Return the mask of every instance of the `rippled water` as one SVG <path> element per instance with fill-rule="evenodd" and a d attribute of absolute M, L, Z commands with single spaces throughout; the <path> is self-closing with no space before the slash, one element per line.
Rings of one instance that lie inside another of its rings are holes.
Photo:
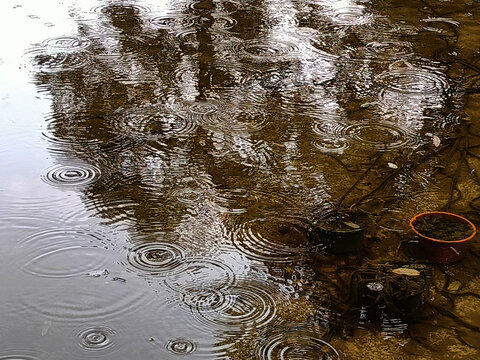
<path fill-rule="evenodd" d="M 458 264 L 431 264 L 408 229 L 412 215 L 429 210 L 446 210 L 465 215 L 479 226 L 480 161 L 479 92 L 480 73 L 478 39 L 480 5 L 474 1 L 264 0 L 187 0 L 156 2 L 147 0 L 27 1 L 1 1 L 0 106 L 0 287 L 0 360 L 109 359 L 335 360 L 342 359 L 480 359 L 478 301 L 480 252 L 476 241 Z M 416 305 L 381 303 L 386 279 L 371 270 L 414 263 L 428 268 L 428 303 L 419 315 L 405 310 Z M 365 238 L 357 252 L 334 255 L 326 243 L 336 225 L 342 228 L 335 237 L 365 227 Z M 373 291 L 377 298 L 372 304 L 364 304 Z"/>

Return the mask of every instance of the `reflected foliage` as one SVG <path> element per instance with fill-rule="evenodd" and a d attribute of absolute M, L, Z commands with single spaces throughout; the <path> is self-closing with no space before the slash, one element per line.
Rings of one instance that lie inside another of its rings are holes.
<path fill-rule="evenodd" d="M 260 359 L 308 358 L 324 350 L 326 358 L 338 359 L 337 346 L 349 355 L 379 341 L 358 328 L 372 328 L 374 336 L 408 336 L 414 352 L 434 353 L 435 341 L 410 333 L 411 316 L 396 318 L 386 310 L 369 317 L 359 305 L 348 301 L 350 276 L 366 266 L 366 258 L 379 264 L 413 259 L 407 221 L 416 213 L 431 209 L 443 209 L 465 214 L 478 223 L 480 179 L 480 133 L 477 104 L 479 74 L 477 46 L 468 32 L 472 21 L 467 13 L 480 11 L 477 4 L 440 1 L 256 1 L 189 0 L 169 3 L 162 8 L 128 1 L 109 2 L 77 17 L 78 33 L 74 36 L 49 39 L 31 51 L 38 90 L 51 96 L 51 112 L 47 117 L 49 147 L 52 155 L 74 165 L 52 169 L 44 179 L 57 187 L 79 184 L 85 205 L 112 227 L 127 228 L 135 239 L 159 233 L 163 239 L 128 249 L 128 267 L 146 277 L 160 273 L 166 277 L 189 268 L 187 273 L 165 280 L 168 287 L 181 289 L 182 306 L 189 308 L 196 318 L 218 338 L 217 348 L 243 359 L 244 350 Z M 425 336 L 458 325 L 448 336 L 462 335 L 461 344 L 467 355 L 478 354 L 478 342 L 468 340 L 479 328 L 466 320 L 471 311 L 456 312 L 461 300 L 478 301 L 478 279 L 473 278 L 480 256 L 476 245 L 454 271 L 466 292 L 449 288 L 450 270 L 414 259 L 445 277 L 443 285 L 435 284 L 429 312 L 411 326 Z M 357 256 L 328 256 L 307 240 L 313 223 L 333 211 L 358 211 L 368 215 L 367 243 Z M 231 250 L 272 283 L 235 279 L 237 268 L 212 261 L 209 266 L 198 265 L 216 257 L 225 247 Z M 202 347 L 182 337 L 169 341 L 168 350 L 174 354 L 202 351 Z M 110 346 L 108 329 L 101 342 L 81 333 L 83 347 Z M 262 332 L 279 323 L 302 322 L 281 333 Z M 307 315 L 290 309 L 305 300 Z M 285 295 L 267 291 L 272 284 Z M 353 347 L 346 346 L 343 339 L 353 337 Z M 210 293 L 198 288 L 203 280 Z M 307 346 L 308 354 L 293 347 Z M 266 340 L 259 346 L 254 344 L 256 338 Z M 188 256 L 201 258 L 189 264 Z M 323 339 L 314 337 L 321 328 Z M 243 339 L 232 337 L 245 332 Z"/>

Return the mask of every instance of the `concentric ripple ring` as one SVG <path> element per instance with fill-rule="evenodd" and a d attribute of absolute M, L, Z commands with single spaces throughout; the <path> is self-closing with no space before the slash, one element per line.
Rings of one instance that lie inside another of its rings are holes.
<path fill-rule="evenodd" d="M 88 350 L 103 350 L 112 347 L 114 343 L 116 333 L 112 329 L 105 327 L 94 327 L 81 330 L 77 335 L 79 339 L 79 344 L 83 349 Z"/>
<path fill-rule="evenodd" d="M 337 350 L 331 345 L 319 337 L 318 333 L 311 330 L 299 328 L 293 328 L 289 329 L 285 329 L 272 335 L 261 341 L 256 353 L 256 359 L 260 360 L 289 360 L 293 359 L 298 360 L 340 360 L 340 356 Z"/>
<path fill-rule="evenodd" d="M 197 345 L 193 342 L 187 339 L 183 338 L 176 338 L 178 339 L 171 340 L 168 342 L 166 346 L 167 350 L 175 354 L 184 355 L 192 353 L 197 349 Z"/>
<path fill-rule="evenodd" d="M 180 268 L 183 264 L 185 256 L 184 249 L 176 244 L 162 243 L 149 243 L 135 246 L 128 252 L 128 264 L 129 266 L 148 274 L 165 276 L 173 274 L 181 270 Z"/>
<path fill-rule="evenodd" d="M 224 291 L 225 295 L 224 301 L 219 307 L 218 304 L 213 308 L 200 307 L 192 308 L 193 315 L 198 320 L 202 327 L 217 329 L 221 330 L 226 336 L 233 336 L 241 334 L 251 329 L 258 329 L 264 327 L 276 318 L 277 309 L 288 303 L 287 297 L 276 288 L 265 282 L 258 280 L 243 279 Z"/>
<path fill-rule="evenodd" d="M 448 82 L 442 74 L 424 69 L 410 68 L 405 69 L 394 70 L 385 74 L 381 77 L 381 81 L 385 84 L 387 90 L 397 92 L 403 94 L 440 94 L 444 92 L 448 89 Z"/>
<path fill-rule="evenodd" d="M 392 123 L 361 123 L 350 125 L 342 129 L 342 136 L 355 142 L 369 146 L 378 150 L 389 150 L 401 147 L 406 145 L 412 141 L 411 136 L 404 130 Z"/>
<path fill-rule="evenodd" d="M 42 180 L 48 184 L 56 187 L 83 186 L 97 181 L 101 173 L 99 169 L 93 166 L 85 164 L 80 164 L 76 165 L 57 165 L 47 169 L 46 173 L 42 176 Z"/>

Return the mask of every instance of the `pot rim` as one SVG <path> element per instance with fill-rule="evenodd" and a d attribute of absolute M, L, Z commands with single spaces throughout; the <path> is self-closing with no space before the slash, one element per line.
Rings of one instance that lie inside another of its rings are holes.
<path fill-rule="evenodd" d="M 466 242 L 472 239 L 476 235 L 477 231 L 476 226 L 469 220 L 462 216 L 453 213 L 441 211 L 428 211 L 417 214 L 411 218 L 410 223 L 410 228 L 419 236 L 424 239 L 429 240 L 433 242 L 445 244 L 456 244 Z M 472 230 L 472 234 L 466 238 L 457 240 L 450 241 L 433 238 L 424 235 L 418 232 L 415 228 L 414 223 L 417 219 L 427 216 L 431 216 L 432 215 L 446 215 L 446 217 L 454 218 L 468 224 Z"/>

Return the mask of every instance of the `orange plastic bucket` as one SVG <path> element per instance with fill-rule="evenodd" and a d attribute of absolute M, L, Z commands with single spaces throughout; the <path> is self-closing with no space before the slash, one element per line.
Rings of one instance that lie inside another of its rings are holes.
<path fill-rule="evenodd" d="M 450 263 L 458 261 L 462 258 L 463 254 L 469 243 L 475 236 L 477 232 L 475 225 L 467 219 L 459 215 L 447 212 L 437 211 L 433 211 L 431 212 L 426 212 L 415 215 L 410 221 L 410 227 L 419 238 L 422 246 L 426 253 L 427 257 L 436 262 L 446 263 Z M 462 239 L 450 241 L 429 237 L 421 233 L 416 229 L 415 224 L 419 219 L 428 217 L 445 218 L 452 219 L 461 223 L 468 224 L 472 231 L 468 237 Z"/>

